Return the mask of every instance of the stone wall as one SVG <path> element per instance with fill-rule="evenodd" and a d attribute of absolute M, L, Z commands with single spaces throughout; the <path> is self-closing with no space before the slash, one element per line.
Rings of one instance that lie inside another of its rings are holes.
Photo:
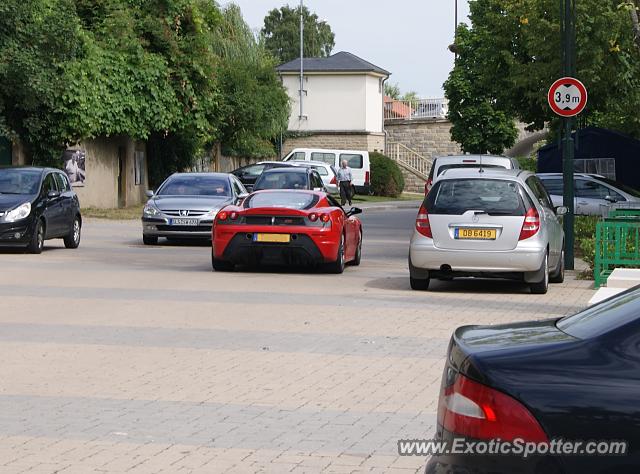
<path fill-rule="evenodd" d="M 283 157 L 296 148 L 308 148 L 358 150 L 362 150 L 371 152 L 384 150 L 385 139 L 384 134 L 380 134 L 332 132 L 319 132 L 305 136 L 287 139 L 283 146 Z"/>
<path fill-rule="evenodd" d="M 390 120 L 386 122 L 385 127 L 388 135 L 388 140 L 401 143 L 427 158 L 433 158 L 437 156 L 442 156 L 460 154 L 461 149 L 458 143 L 452 141 L 450 134 L 451 124 L 449 121 L 440 119 L 419 119 L 410 121 L 394 120 Z"/>
<path fill-rule="evenodd" d="M 420 193 L 424 193 L 425 185 L 425 181 L 421 178 L 416 175 L 411 171 L 405 168 L 399 163 L 399 167 L 403 175 L 405 182 L 404 192 Z"/>

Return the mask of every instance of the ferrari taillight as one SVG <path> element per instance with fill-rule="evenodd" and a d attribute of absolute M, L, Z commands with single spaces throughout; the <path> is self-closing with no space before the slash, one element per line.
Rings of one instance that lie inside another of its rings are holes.
<path fill-rule="evenodd" d="M 318 219 L 318 214 L 314 213 L 310 213 L 308 217 L 311 222 L 316 222 Z"/>
<path fill-rule="evenodd" d="M 321 222 L 326 223 L 330 221 L 330 215 L 326 214 L 321 214 L 320 217 Z"/>
<path fill-rule="evenodd" d="M 224 211 L 222 211 L 217 214 L 217 219 L 220 221 L 225 221 L 229 217 L 228 212 Z"/>
<path fill-rule="evenodd" d="M 235 211 L 233 211 L 229 214 L 229 218 L 232 220 L 237 220 L 239 216 L 239 213 Z"/>

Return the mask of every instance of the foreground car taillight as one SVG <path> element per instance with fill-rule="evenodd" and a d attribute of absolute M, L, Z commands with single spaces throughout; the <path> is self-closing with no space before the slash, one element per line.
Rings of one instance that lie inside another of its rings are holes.
<path fill-rule="evenodd" d="M 309 213 L 308 219 L 312 222 L 318 222 L 326 223 L 330 222 L 331 216 L 328 214 L 311 213 L 310 215 Z"/>
<path fill-rule="evenodd" d="M 227 220 L 229 216 L 228 212 L 224 211 L 222 211 L 217 214 L 217 220 L 222 221 L 223 221 Z"/>
<path fill-rule="evenodd" d="M 533 236 L 540 230 L 540 217 L 536 209 L 532 207 L 526 213 L 522 228 L 520 233 L 519 240 L 524 240 Z"/>
<path fill-rule="evenodd" d="M 422 235 L 429 238 L 432 238 L 432 233 L 429 220 L 428 214 L 424 204 L 420 208 L 416 220 L 416 230 Z"/>
<path fill-rule="evenodd" d="M 481 440 L 500 439 L 504 441 L 511 441 L 520 438 L 527 442 L 545 443 L 549 441 L 543 429 L 535 418 L 525 406 L 513 398 L 501 392 L 472 380 L 458 373 L 452 386 L 441 389 L 438 407 L 438 422 L 446 430 L 456 435 Z"/>

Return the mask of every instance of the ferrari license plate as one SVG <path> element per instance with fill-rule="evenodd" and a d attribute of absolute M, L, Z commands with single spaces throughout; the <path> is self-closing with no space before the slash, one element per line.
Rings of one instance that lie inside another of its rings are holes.
<path fill-rule="evenodd" d="M 197 226 L 199 222 L 198 223 L 198 219 L 197 219 L 196 219 L 174 218 L 176 219 L 171 219 L 169 224 L 171 225 L 178 226 Z"/>
<path fill-rule="evenodd" d="M 497 237 L 497 229 L 467 228 L 455 228 L 455 238 L 458 239 L 488 240 L 495 240 Z"/>
<path fill-rule="evenodd" d="M 253 237 L 253 241 L 256 242 L 280 243 L 289 243 L 291 238 L 290 234 L 278 234 L 260 233 L 256 233 Z"/>

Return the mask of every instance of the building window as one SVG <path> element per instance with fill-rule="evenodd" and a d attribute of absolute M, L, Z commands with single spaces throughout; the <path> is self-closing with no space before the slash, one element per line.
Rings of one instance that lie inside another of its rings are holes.
<path fill-rule="evenodd" d="M 135 185 L 141 185 L 144 179 L 143 172 L 144 174 L 144 152 L 140 151 L 135 151 L 135 165 L 134 169 L 135 179 Z"/>

